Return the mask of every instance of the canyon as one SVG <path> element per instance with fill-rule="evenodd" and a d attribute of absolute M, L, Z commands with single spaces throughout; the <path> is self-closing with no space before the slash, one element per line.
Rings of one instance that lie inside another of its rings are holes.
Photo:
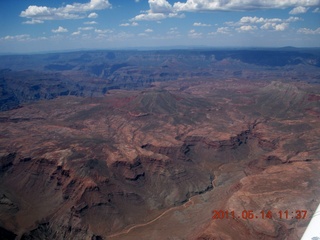
<path fill-rule="evenodd" d="M 0 235 L 4 239 L 242 239 L 300 239 L 319 203 L 320 195 L 320 118 L 319 51 L 285 49 L 273 50 L 219 50 L 123 51 L 100 51 L 44 54 L 27 56 L 1 56 L 0 137 Z M 214 211 L 233 212 L 234 216 L 213 219 Z M 297 212 L 306 211 L 306 216 L 297 219 Z M 272 212 L 272 217 L 262 217 L 262 212 Z M 253 219 L 245 215 L 249 210 L 254 213 Z M 287 210 L 289 215 L 278 214 Z"/>

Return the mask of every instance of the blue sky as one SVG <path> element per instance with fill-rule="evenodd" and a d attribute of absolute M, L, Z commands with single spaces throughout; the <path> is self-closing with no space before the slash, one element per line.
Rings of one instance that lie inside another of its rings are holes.
<path fill-rule="evenodd" d="M 190 46 L 227 47 L 280 47 L 285 46 L 308 47 L 320 47 L 320 0 L 180 0 L 181 2 L 173 0 L 100 0 L 9 0 L 0 2 L 0 52 L 30 52 L 53 51 L 80 49 L 103 49 L 148 47 L 153 48 L 171 46 Z"/>

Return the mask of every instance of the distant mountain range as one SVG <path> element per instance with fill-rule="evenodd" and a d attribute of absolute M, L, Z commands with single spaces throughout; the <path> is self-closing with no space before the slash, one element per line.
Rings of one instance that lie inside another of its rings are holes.
<path fill-rule="evenodd" d="M 90 96 L 101 96 L 105 94 L 111 89 L 135 89 L 148 87 L 154 82 L 170 81 L 180 79 L 225 79 L 236 78 L 254 80 L 260 79 L 267 80 L 283 79 L 288 80 L 301 79 L 305 81 L 317 83 L 320 81 L 320 49 L 284 47 L 285 48 L 271 49 L 256 48 L 248 49 L 203 49 L 151 50 L 144 51 L 132 50 L 119 50 L 115 51 L 107 50 L 85 51 L 28 55 L 12 55 L 0 56 L 0 110 L 7 110 L 17 107 L 22 103 L 42 99 L 51 99 L 61 95 Z"/>

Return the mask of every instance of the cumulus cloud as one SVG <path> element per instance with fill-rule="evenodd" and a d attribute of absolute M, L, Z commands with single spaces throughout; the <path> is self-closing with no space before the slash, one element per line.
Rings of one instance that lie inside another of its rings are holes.
<path fill-rule="evenodd" d="M 286 19 L 274 18 L 267 18 L 246 16 L 241 18 L 238 22 L 230 22 L 224 23 L 231 27 L 239 27 L 235 29 L 239 32 L 252 31 L 258 29 L 258 27 L 262 30 L 285 31 L 284 30 L 288 29 L 289 23 L 304 20 L 298 17 L 290 17 Z M 247 27 L 251 25 L 251 28 Z"/>
<path fill-rule="evenodd" d="M 134 26 L 136 26 L 140 25 L 136 22 L 132 22 L 130 23 L 125 23 L 118 25 L 122 27 Z"/>
<path fill-rule="evenodd" d="M 255 30 L 258 28 L 255 26 L 248 25 L 244 25 L 236 29 L 238 32 L 250 32 Z"/>
<path fill-rule="evenodd" d="M 301 6 L 299 6 L 294 8 L 288 13 L 293 15 L 298 14 L 302 14 L 307 12 L 309 8 Z"/>
<path fill-rule="evenodd" d="M 255 16 L 256 17 L 245 16 L 240 19 L 239 24 L 245 24 L 254 23 L 258 23 L 275 22 L 279 22 L 283 21 L 281 19 L 277 18 L 266 19 L 261 17 L 260 18 Z"/>
<path fill-rule="evenodd" d="M 199 22 L 195 22 L 193 25 L 193 26 L 204 27 L 210 27 L 211 25 L 212 24 L 207 24 Z"/>
<path fill-rule="evenodd" d="M 146 29 L 145 32 L 149 33 L 153 32 L 153 29 Z"/>
<path fill-rule="evenodd" d="M 209 36 L 213 36 L 219 34 L 225 34 L 232 35 L 230 27 L 221 27 L 217 28 L 217 30 L 213 32 L 209 32 L 208 34 Z"/>
<path fill-rule="evenodd" d="M 296 17 L 290 17 L 284 21 L 289 22 L 294 22 L 304 20 L 302 18 Z"/>
<path fill-rule="evenodd" d="M 63 26 L 60 26 L 56 29 L 52 29 L 52 32 L 55 33 L 61 33 L 68 32 L 68 30 L 67 29 L 62 27 Z"/>
<path fill-rule="evenodd" d="M 219 27 L 216 32 L 218 33 L 225 34 L 229 34 L 230 32 L 230 31 L 229 27 Z"/>
<path fill-rule="evenodd" d="M 201 38 L 203 34 L 202 33 L 196 32 L 197 31 L 193 29 L 189 31 L 188 36 L 191 38 Z"/>
<path fill-rule="evenodd" d="M 288 23 L 280 23 L 282 24 L 272 23 L 268 22 L 261 26 L 261 29 L 268 30 L 272 29 L 271 30 L 279 31 L 283 31 L 287 29 L 289 25 Z"/>
<path fill-rule="evenodd" d="M 131 21 L 157 21 L 168 18 L 183 18 L 184 16 L 184 14 L 172 13 L 167 14 L 161 13 L 156 13 L 148 12 L 135 16 L 137 17 L 132 18 Z"/>
<path fill-rule="evenodd" d="M 87 3 L 78 3 L 68 4 L 65 6 L 57 8 L 53 8 L 45 6 L 41 6 L 31 5 L 25 10 L 20 13 L 21 17 L 29 18 L 35 20 L 40 20 L 42 21 L 47 20 L 70 19 L 78 19 L 86 17 L 86 12 L 105 9 L 111 7 L 111 4 L 106 0 L 91 0 Z M 97 13 L 90 13 L 87 17 L 92 18 L 97 17 Z"/>
<path fill-rule="evenodd" d="M 269 1 L 263 0 L 205 0 L 187 0 L 184 2 L 180 2 L 178 1 L 172 4 L 171 4 L 166 0 L 148 0 L 149 6 L 149 10 L 144 11 L 130 20 L 135 21 L 140 21 L 144 20 L 149 21 L 156 21 L 172 17 L 184 17 L 183 12 L 220 11 L 234 11 L 245 10 L 268 9 L 272 9 L 295 8 L 291 11 L 295 12 L 300 11 L 307 11 L 309 6 L 310 7 L 320 6 L 320 0 L 267 0 Z"/>
<path fill-rule="evenodd" d="M 150 12 L 146 13 L 140 14 L 131 19 L 131 21 L 144 21 L 142 20 L 151 21 L 156 21 L 161 20 L 166 18 L 168 17 L 164 14 L 162 13 L 155 13 Z"/>
<path fill-rule="evenodd" d="M 168 1 L 164 0 L 148 0 L 151 12 L 156 13 L 171 13 L 172 11 L 172 6 Z"/>
<path fill-rule="evenodd" d="M 288 19 L 272 18 L 266 18 L 258 17 L 244 16 L 246 17 L 242 17 L 239 21 L 235 23 L 234 22 L 230 22 L 227 24 L 231 25 L 235 25 L 250 24 L 257 24 L 274 23 L 290 22 L 294 22 L 302 20 L 301 18 L 297 17 L 289 17 Z"/>
<path fill-rule="evenodd" d="M 267 9 L 279 9 L 291 7 L 296 7 L 301 6 L 305 7 L 314 6 L 319 6 L 320 0 L 271 0 L 266 1 L 264 0 L 245 0 L 247 1 L 235 0 L 187 0 L 185 3 L 177 2 L 173 4 L 173 9 L 176 11 L 217 11 L 221 10 L 226 11 L 226 10 L 230 11 L 235 10 L 244 10 Z"/>
<path fill-rule="evenodd" d="M 149 5 L 150 9 L 138 15 L 131 19 L 131 21 L 158 21 L 166 18 L 183 17 L 185 16 L 176 12 L 175 12 L 172 6 L 168 1 L 164 0 L 148 0 Z"/>
<path fill-rule="evenodd" d="M 88 18 L 97 18 L 98 16 L 98 14 L 94 12 L 92 14 L 91 12 L 88 16 Z"/>
<path fill-rule="evenodd" d="M 279 31 L 283 31 L 287 29 L 289 25 L 288 23 L 280 23 L 282 24 L 277 24 L 274 28 L 274 30 Z"/>
<path fill-rule="evenodd" d="M 300 28 L 298 31 L 298 33 L 306 34 L 311 35 L 320 34 L 320 27 L 314 30 L 307 28 Z"/>
<path fill-rule="evenodd" d="M 77 32 L 73 32 L 72 35 L 80 35 L 81 31 L 75 31 Z"/>

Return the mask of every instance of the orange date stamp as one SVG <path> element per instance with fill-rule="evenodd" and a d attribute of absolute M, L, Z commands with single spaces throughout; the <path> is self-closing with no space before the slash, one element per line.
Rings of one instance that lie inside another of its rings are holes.
<path fill-rule="evenodd" d="M 286 210 L 273 211 L 269 210 L 263 210 L 259 212 L 256 212 L 252 210 L 243 210 L 239 212 L 224 210 L 213 210 L 212 213 L 212 218 L 213 220 L 224 219 L 242 219 L 246 220 L 259 219 L 272 219 L 276 218 L 281 219 L 297 219 L 299 220 L 306 219 L 308 215 L 307 210 L 296 210 L 292 211 Z"/>

